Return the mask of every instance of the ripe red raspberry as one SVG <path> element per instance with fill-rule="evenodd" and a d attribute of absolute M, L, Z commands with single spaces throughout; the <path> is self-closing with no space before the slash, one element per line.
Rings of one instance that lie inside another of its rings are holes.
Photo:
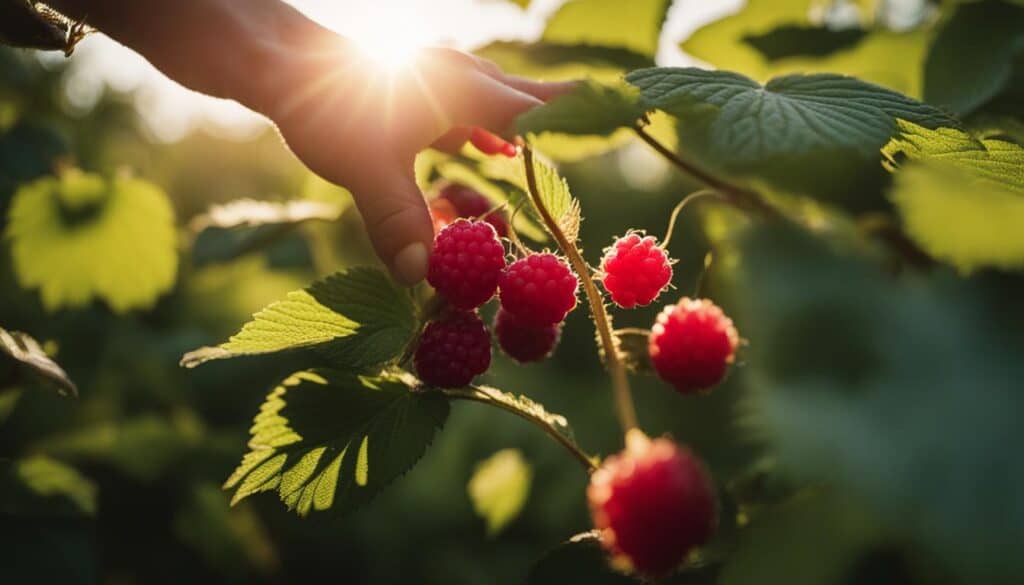
<path fill-rule="evenodd" d="M 733 362 L 739 339 L 738 333 L 732 322 L 717 305 L 706 299 L 682 298 L 677 304 L 666 307 L 658 316 L 650 336 L 648 348 L 652 364 L 660 377 L 675 386 L 678 391 L 685 394 L 712 387 L 722 380 L 729 364 Z"/>
<path fill-rule="evenodd" d="M 417 372 L 422 381 L 433 386 L 451 388 L 464 386 L 470 383 L 476 376 L 485 372 L 489 367 L 491 360 L 490 336 L 483 322 L 475 312 L 461 311 L 453 311 L 439 320 L 430 322 L 422 334 L 414 357 L 414 361 Z"/>
<path fill-rule="evenodd" d="M 635 232 L 629 232 L 606 249 L 601 268 L 603 274 L 602 283 L 617 306 L 627 309 L 650 304 L 670 282 L 673 274 L 671 263 L 663 249 L 658 246 L 653 236 L 642 236 Z"/>
<path fill-rule="evenodd" d="M 489 223 L 494 227 L 499 236 L 507 237 L 509 233 L 509 225 L 504 211 L 500 210 L 491 211 L 495 207 L 494 203 L 483 195 L 469 187 L 457 184 L 450 184 L 441 190 L 437 197 L 431 203 L 432 213 L 436 205 L 444 213 L 445 203 L 450 204 L 450 208 L 454 213 L 454 217 L 462 217 L 470 219 L 480 218 Z M 445 223 L 454 222 L 453 218 Z"/>
<path fill-rule="evenodd" d="M 508 356 L 521 363 L 539 361 L 549 356 L 557 345 L 561 332 L 561 323 L 539 326 L 523 323 L 521 319 L 503 308 L 499 308 L 493 322 L 493 328 L 500 347 Z"/>
<path fill-rule="evenodd" d="M 622 570 L 636 572 L 651 578 L 663 577 L 672 572 L 692 548 L 704 544 L 713 533 L 717 523 L 716 499 L 709 475 L 690 451 L 665 438 L 651 440 L 635 428 L 627 436 L 627 447 L 622 453 L 609 457 L 592 476 L 587 492 L 591 515 L 595 526 L 601 533 L 602 546 L 612 555 L 612 564 Z"/>
<path fill-rule="evenodd" d="M 499 295 L 501 306 L 527 324 L 541 326 L 560 323 L 575 306 L 578 280 L 567 265 L 550 252 L 530 255 L 514 262 L 503 272 L 499 280 Z"/>
<path fill-rule="evenodd" d="M 474 127 L 471 131 L 470 137 L 470 141 L 478 150 L 487 155 L 491 155 L 502 154 L 513 159 L 517 153 L 515 146 L 498 136 L 478 127 Z"/>
<path fill-rule="evenodd" d="M 497 288 L 499 278 L 506 265 L 504 249 L 493 228 L 487 223 L 460 219 L 441 230 L 435 237 L 434 248 L 428 266 L 427 281 L 454 306 L 461 309 L 472 309 L 480 306 L 492 298 Z"/>

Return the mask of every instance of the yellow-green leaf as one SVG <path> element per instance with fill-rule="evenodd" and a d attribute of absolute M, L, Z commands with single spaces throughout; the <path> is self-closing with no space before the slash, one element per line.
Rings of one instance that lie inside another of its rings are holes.
<path fill-rule="evenodd" d="M 527 500 L 532 480 L 532 470 L 518 449 L 505 449 L 495 453 L 485 460 L 478 464 L 468 484 L 467 489 L 475 510 L 486 521 L 488 534 L 494 535 L 499 532 L 520 513 Z"/>
<path fill-rule="evenodd" d="M 12 202 L 6 235 L 11 241 L 15 273 L 19 283 L 26 288 L 39 288 L 44 307 L 50 311 L 65 307 L 75 308 L 87 306 L 94 298 L 104 299 L 115 312 L 151 307 L 160 294 L 171 288 L 178 272 L 173 210 L 165 194 L 154 184 L 126 176 L 107 178 L 70 169 L 57 177 L 46 177 L 19 188 Z"/>

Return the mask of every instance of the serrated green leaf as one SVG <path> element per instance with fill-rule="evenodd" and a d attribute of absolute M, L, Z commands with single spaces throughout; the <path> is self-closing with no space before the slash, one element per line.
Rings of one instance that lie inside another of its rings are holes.
<path fill-rule="evenodd" d="M 97 297 L 103 299 L 117 312 L 151 307 L 159 296 L 173 285 L 177 270 L 176 236 L 172 208 L 165 194 L 154 184 L 122 175 L 109 179 L 68 169 L 58 177 L 46 177 L 19 188 L 12 202 L 6 236 L 10 239 L 16 277 L 21 286 L 40 289 L 43 305 L 49 312 L 64 307 L 84 307 Z"/>
<path fill-rule="evenodd" d="M 91 516 L 95 514 L 97 489 L 93 482 L 83 476 L 75 469 L 59 461 L 43 455 L 35 455 L 22 459 L 0 461 L 0 514 L 43 516 Z"/>
<path fill-rule="evenodd" d="M 335 510 L 340 515 L 367 502 L 393 480 L 407 471 L 422 455 L 437 429 L 444 425 L 449 409 L 447 401 L 441 395 L 414 391 L 396 379 L 363 377 L 334 370 L 313 370 L 294 374 L 274 390 L 263 404 L 251 430 L 250 451 L 225 484 L 225 488 L 234 490 L 232 504 L 258 492 L 275 490 L 289 508 L 304 516 L 313 511 Z"/>
<path fill-rule="evenodd" d="M 272 304 L 261 311 L 235 335 L 219 346 L 202 348 L 188 353 L 180 360 L 183 366 L 191 368 L 210 360 L 314 347 L 340 367 L 357 370 L 378 366 L 400 355 L 415 334 L 417 323 L 415 311 L 407 290 L 400 287 L 381 271 L 374 268 L 358 267 L 343 270 L 302 290 L 289 293 L 286 299 Z"/>
<path fill-rule="evenodd" d="M 789 478 L 825 482 L 865 503 L 878 516 L 958 572 L 965 582 L 1017 582 L 1024 578 L 1024 559 L 1015 553 L 1024 535 L 1024 478 L 1015 446 L 1024 440 L 1018 414 L 1024 411 L 1024 395 L 1019 390 L 1024 342 L 1021 329 L 1007 326 L 1024 318 L 1016 295 L 1000 277 L 956 278 L 943 271 L 896 280 L 875 265 L 801 232 L 777 227 L 762 228 L 742 239 L 739 251 L 738 309 L 734 316 L 749 341 L 744 375 L 750 384 L 745 409 L 748 426 L 768 441 Z"/>
<path fill-rule="evenodd" d="M 78 393 L 77 388 L 60 365 L 55 362 L 42 348 L 36 340 L 27 334 L 15 331 L 10 332 L 0 327 L 0 351 L 41 377 L 58 390 L 62 394 L 77 397 Z"/>
<path fill-rule="evenodd" d="M 639 102 L 639 92 L 627 83 L 601 84 L 592 80 L 586 80 L 579 83 L 572 91 L 557 98 L 545 105 L 529 111 L 517 119 L 517 131 L 522 134 L 549 132 L 576 135 L 593 135 L 606 136 L 623 127 L 630 127 L 646 112 Z"/>
<path fill-rule="evenodd" d="M 519 515 L 528 498 L 532 479 L 532 469 L 518 449 L 502 449 L 478 464 L 467 486 L 467 490 L 476 513 L 486 521 L 488 534 L 495 535 Z"/>
<path fill-rule="evenodd" d="M 578 239 L 580 224 L 582 220 L 579 202 L 572 196 L 567 183 L 554 167 L 533 156 L 533 167 L 539 199 L 568 240 L 572 242 Z M 525 166 L 521 154 L 516 160 L 520 162 L 521 176 L 518 183 L 523 189 L 527 190 Z"/>
<path fill-rule="evenodd" d="M 1024 235 L 1019 228 L 1024 222 L 1024 148 L 1015 143 L 996 139 L 980 139 L 960 130 L 946 129 L 931 130 L 901 121 L 901 133 L 882 150 L 889 167 L 896 170 L 898 162 L 908 160 L 912 162 L 898 168 L 890 197 L 900 211 L 908 234 L 931 255 L 950 262 L 965 272 L 988 266 L 1014 270 L 1024 266 Z"/>
<path fill-rule="evenodd" d="M 661 28 L 671 0 L 634 0 L 627 2 L 616 0 L 571 0 L 561 6 L 548 21 L 542 36 L 543 41 L 567 45 L 588 45 L 626 49 L 652 58 L 657 52 Z"/>
<path fill-rule="evenodd" d="M 940 126 L 959 127 L 959 122 L 937 109 L 887 89 L 849 77 L 831 74 L 791 75 L 773 79 L 763 86 L 741 74 L 692 68 L 655 68 L 636 71 L 628 75 L 626 80 L 640 88 L 642 103 L 680 118 L 686 140 L 684 147 L 712 166 L 732 175 L 763 180 L 774 186 L 803 193 L 829 195 L 846 187 L 845 179 L 853 182 L 877 171 L 878 151 L 896 131 L 896 118 L 906 119 L 932 129 Z"/>
<path fill-rule="evenodd" d="M 998 0 L 970 3 L 957 6 L 954 13 L 937 34 L 928 55 L 924 71 L 924 98 L 929 102 L 962 115 L 972 112 L 1003 90 L 1011 78 L 1015 59 L 1024 49 L 1024 7 L 1012 5 Z"/>

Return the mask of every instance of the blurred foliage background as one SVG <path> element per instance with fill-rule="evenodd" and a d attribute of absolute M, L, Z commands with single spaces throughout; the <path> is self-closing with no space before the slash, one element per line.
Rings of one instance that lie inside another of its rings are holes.
<path fill-rule="evenodd" d="M 269 494 L 231 506 L 221 485 L 244 453 L 251 421 L 270 388 L 315 358 L 304 354 L 235 359 L 185 371 L 177 362 L 187 350 L 225 340 L 263 306 L 339 268 L 376 262 L 346 193 L 305 172 L 270 128 L 245 141 L 230 141 L 197 131 L 174 143 L 154 143 L 140 127 L 129 96 L 108 91 L 85 112 L 67 103 L 65 67 L 27 52 L 1 51 L 0 59 L 0 328 L 29 333 L 77 386 L 77 400 L 60 395 L 46 376 L 12 359 L 0 363 L 0 577 L 4 583 L 522 583 L 534 561 L 567 537 L 590 528 L 583 496 L 587 476 L 538 430 L 495 409 L 460 403 L 419 464 L 362 510 L 344 517 L 297 517 Z M 820 226 L 813 234 L 766 227 L 711 201 L 684 213 L 669 250 L 677 260 L 674 296 L 692 294 L 713 251 L 701 291 L 731 312 L 747 344 L 733 375 L 710 395 L 681 397 L 649 375 L 634 377 L 640 419 L 649 435 L 668 433 L 697 451 L 713 471 L 722 495 L 722 533 L 704 554 L 711 569 L 684 582 L 743 584 L 1021 583 L 1024 578 L 1024 469 L 1020 463 L 1024 326 L 1020 260 L 967 271 L 924 256 L 906 240 L 887 195 L 893 182 L 879 158 L 868 173 L 845 174 L 841 164 L 786 169 L 804 189 L 772 193 Z M 938 2 L 751 0 L 739 11 L 709 24 L 681 41 L 684 52 L 708 64 L 764 81 L 781 73 L 825 71 L 854 75 L 943 107 L 981 135 L 1024 141 L 1024 9 L 1018 1 Z M 539 136 L 538 150 L 556 159 L 584 210 L 582 238 L 588 260 L 597 263 L 601 247 L 632 226 L 661 236 L 671 209 L 695 185 L 621 131 L 608 137 Z M 513 71 L 552 79 L 585 75 L 607 81 L 653 62 L 668 1 L 574 0 L 553 15 L 540 41 L 492 43 L 479 51 Z M 611 454 L 621 446 L 610 397 L 584 310 L 571 314 L 557 355 L 542 364 L 519 368 L 500 355 L 485 381 L 534 399 L 571 420 L 580 444 L 593 453 Z M 208 208 L 242 198 L 277 203 L 303 201 L 329 204 L 260 227 L 217 220 Z M 484 520 L 469 495 L 494 492 L 507 507 Z M 618 315 L 619 327 L 649 327 L 660 305 Z M 69 236 L 60 227 L 82 221 L 104 226 L 84 240 Z M 670 119 L 655 128 L 671 145 L 686 144 Z M 425 162 L 424 182 L 459 171 Z M 577 582 L 587 571 L 555 568 L 563 582 Z M 935 222 L 959 221 L 952 204 Z"/>

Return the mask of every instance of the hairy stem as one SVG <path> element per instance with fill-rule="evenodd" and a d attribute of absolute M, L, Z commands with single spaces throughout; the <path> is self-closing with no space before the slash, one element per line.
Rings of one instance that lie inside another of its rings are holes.
<path fill-rule="evenodd" d="M 718 178 L 695 165 L 681 158 L 647 132 L 641 125 L 634 126 L 634 130 L 641 139 L 673 165 L 685 174 L 690 175 L 721 194 L 731 203 L 736 206 L 753 210 L 768 218 L 776 218 L 780 215 L 776 210 L 765 202 L 759 194 L 751 190 Z"/>
<path fill-rule="evenodd" d="M 591 473 L 597 469 L 596 462 L 584 452 L 572 441 L 560 432 L 546 420 L 527 411 L 516 407 L 504 401 L 496 399 L 490 395 L 484 387 L 471 387 L 452 389 L 441 389 L 442 393 L 448 398 L 466 400 L 491 405 L 513 414 L 533 424 L 542 430 L 572 454 L 581 464 L 587 472 Z"/>
<path fill-rule="evenodd" d="M 532 149 L 524 144 L 523 151 L 528 193 L 543 221 L 574 270 L 578 274 L 586 296 L 609 373 L 611 378 L 617 413 L 624 433 L 638 427 L 636 413 L 626 372 L 602 297 L 594 282 L 592 271 L 583 258 L 575 242 L 569 241 L 542 201 L 537 186 Z"/>

